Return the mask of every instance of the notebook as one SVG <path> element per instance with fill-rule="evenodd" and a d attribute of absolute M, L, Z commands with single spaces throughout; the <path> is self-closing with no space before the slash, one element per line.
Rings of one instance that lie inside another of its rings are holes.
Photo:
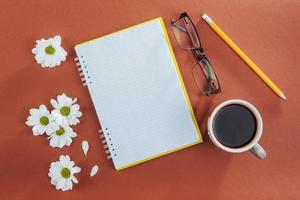
<path fill-rule="evenodd" d="M 88 89 L 91 97 L 102 129 L 100 130 L 103 143 L 109 158 L 113 161 L 114 167 L 119 170 L 141 163 L 202 142 L 201 134 L 198 126 L 182 79 L 169 40 L 162 18 L 158 18 L 76 45 L 75 49 L 77 56 L 75 60 L 85 85 Z"/>

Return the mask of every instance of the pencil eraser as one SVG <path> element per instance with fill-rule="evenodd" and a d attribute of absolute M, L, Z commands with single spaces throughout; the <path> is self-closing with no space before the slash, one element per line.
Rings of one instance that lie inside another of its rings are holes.
<path fill-rule="evenodd" d="M 201 16 L 203 17 L 201 18 L 209 24 L 211 24 L 213 22 L 210 17 L 205 14 L 204 14 Z"/>

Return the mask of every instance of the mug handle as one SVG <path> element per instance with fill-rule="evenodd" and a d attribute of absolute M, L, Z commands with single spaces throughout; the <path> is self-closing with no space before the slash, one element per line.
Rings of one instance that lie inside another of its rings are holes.
<path fill-rule="evenodd" d="M 262 159 L 266 158 L 267 154 L 265 150 L 264 150 L 262 146 L 257 143 L 250 149 L 250 152 L 256 156 L 257 158 Z"/>

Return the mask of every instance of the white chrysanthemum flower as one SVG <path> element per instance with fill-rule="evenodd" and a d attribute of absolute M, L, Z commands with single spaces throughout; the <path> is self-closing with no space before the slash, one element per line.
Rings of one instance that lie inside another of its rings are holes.
<path fill-rule="evenodd" d="M 45 105 L 40 105 L 38 109 L 32 108 L 34 109 L 30 109 L 30 116 L 28 116 L 26 123 L 28 126 L 32 126 L 33 135 L 37 136 L 38 135 L 42 135 L 46 132 L 47 135 L 49 135 L 55 130 L 59 127 Z"/>
<path fill-rule="evenodd" d="M 61 155 L 59 159 L 59 161 L 53 162 L 51 163 L 48 175 L 51 179 L 51 184 L 55 186 L 57 190 L 67 191 L 68 190 L 72 190 L 73 186 L 73 182 L 78 184 L 78 180 L 75 178 L 74 174 L 78 173 L 82 170 L 81 169 L 80 167 L 74 166 L 76 164 L 72 161 L 71 161 L 69 156 L 67 155 L 65 156 Z"/>
<path fill-rule="evenodd" d="M 38 64 L 41 64 L 42 67 L 52 67 L 50 68 L 57 66 L 61 64 L 61 61 L 65 61 L 66 59 L 67 53 L 61 46 L 61 36 L 58 35 L 56 36 L 47 40 L 43 39 L 39 40 L 36 41 L 36 47 L 32 49 L 32 53 L 35 54 L 35 58 Z"/>
<path fill-rule="evenodd" d="M 72 128 L 67 125 L 62 125 L 52 133 L 48 138 L 49 140 L 50 138 L 50 146 L 54 148 L 57 147 L 61 148 L 65 146 L 70 146 L 72 142 L 72 138 L 75 138 L 77 135 L 78 134 L 74 132 Z"/>
<path fill-rule="evenodd" d="M 50 101 L 55 110 L 52 111 L 52 115 L 55 117 L 56 121 L 59 125 L 64 125 L 62 124 L 69 125 L 75 125 L 80 122 L 78 118 L 82 116 L 82 114 L 79 110 L 80 107 L 77 103 L 76 105 L 77 99 L 78 98 L 75 98 L 73 99 L 67 96 L 63 93 L 62 95 L 58 95 L 57 100 L 51 99 Z"/>

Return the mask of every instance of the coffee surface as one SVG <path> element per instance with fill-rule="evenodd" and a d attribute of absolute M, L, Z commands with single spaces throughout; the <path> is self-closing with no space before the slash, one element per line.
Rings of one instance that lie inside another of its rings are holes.
<path fill-rule="evenodd" d="M 231 148 L 236 148 L 241 147 L 251 142 L 256 132 L 256 119 L 253 113 L 247 108 L 241 105 L 235 104 L 226 106 L 217 112 L 213 123 L 213 127 L 215 135 L 218 141 L 222 144 Z"/>

